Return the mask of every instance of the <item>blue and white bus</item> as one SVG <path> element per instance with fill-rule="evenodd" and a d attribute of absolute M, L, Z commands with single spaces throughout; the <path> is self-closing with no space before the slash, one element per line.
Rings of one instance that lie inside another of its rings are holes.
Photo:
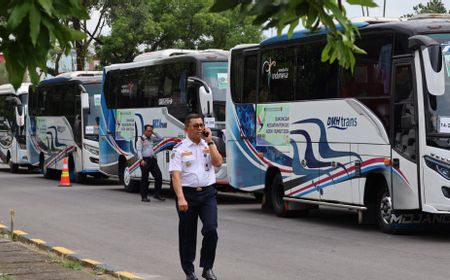
<path fill-rule="evenodd" d="M 290 39 L 285 36 L 269 38 L 259 44 L 239 46 L 232 49 L 229 69 L 230 87 L 227 96 L 226 126 L 228 179 L 231 186 L 242 190 L 259 192 L 264 195 L 263 207 L 272 208 L 278 216 L 288 216 L 293 209 L 305 215 L 309 209 L 324 205 L 356 210 L 361 221 L 376 221 L 384 232 L 394 231 L 406 223 L 448 222 L 450 211 L 450 22 L 446 19 L 425 19 L 384 22 L 377 21 L 356 23 L 362 36 L 355 43 L 368 53 L 357 56 L 354 74 L 339 67 L 337 63 L 321 63 L 321 53 L 326 41 L 325 32 L 311 33 L 304 31 L 296 32 Z"/>
<path fill-rule="evenodd" d="M 100 131 L 100 171 L 109 176 L 118 178 L 123 185 L 126 191 L 136 191 L 139 187 L 139 181 L 141 176 L 136 149 L 136 140 L 143 134 L 144 124 L 153 124 L 154 130 L 164 139 L 154 147 L 164 182 L 170 182 L 170 175 L 168 171 L 169 153 L 172 147 L 185 137 L 184 126 L 184 117 L 189 113 L 194 112 L 203 114 L 212 129 L 217 146 L 224 156 L 225 151 L 224 142 L 222 137 L 225 124 L 225 101 L 228 78 L 227 77 L 228 56 L 229 52 L 220 50 L 210 50 L 200 51 L 171 49 L 148 53 L 137 56 L 133 62 L 113 65 L 104 68 L 104 83 L 101 103 L 102 109 Z M 225 166 L 216 169 L 217 182 L 218 186 L 228 186 Z"/>
<path fill-rule="evenodd" d="M 63 159 L 68 156 L 68 164 L 71 180 L 78 182 L 83 182 L 87 175 L 96 177 L 100 177 L 99 168 L 99 153 L 98 142 L 99 136 L 100 100 L 102 77 L 102 71 L 83 71 L 62 74 L 56 77 L 47 79 L 40 82 L 34 92 L 30 87 L 29 104 L 29 116 L 27 124 L 27 146 L 30 163 L 40 167 L 41 171 L 46 178 L 53 177 L 63 169 Z"/>
<path fill-rule="evenodd" d="M 0 85 L 0 161 L 9 164 L 10 170 L 12 173 L 16 173 L 19 167 L 26 167 L 31 168 L 28 159 L 25 136 L 25 121 L 27 118 L 27 104 L 29 83 L 23 83 L 16 91 L 11 84 Z"/>

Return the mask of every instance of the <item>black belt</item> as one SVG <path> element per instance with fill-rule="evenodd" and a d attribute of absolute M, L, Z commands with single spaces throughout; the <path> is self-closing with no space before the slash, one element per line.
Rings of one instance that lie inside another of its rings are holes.
<path fill-rule="evenodd" d="M 184 190 L 190 191 L 201 192 L 209 188 L 210 187 L 214 186 L 212 185 L 208 185 L 210 186 L 199 187 L 183 186 L 182 186 Z"/>

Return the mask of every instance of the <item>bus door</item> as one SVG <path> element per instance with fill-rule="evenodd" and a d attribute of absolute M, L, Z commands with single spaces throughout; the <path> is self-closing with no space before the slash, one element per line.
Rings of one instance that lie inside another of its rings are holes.
<path fill-rule="evenodd" d="M 417 208 L 419 205 L 418 199 L 419 195 L 418 190 L 418 132 L 417 127 L 418 121 L 416 106 L 416 95 L 413 58 L 402 58 L 393 61 L 392 70 L 392 116 L 391 120 L 392 124 L 392 158 L 391 187 L 390 192 L 392 203 L 394 209 L 408 209 Z"/>

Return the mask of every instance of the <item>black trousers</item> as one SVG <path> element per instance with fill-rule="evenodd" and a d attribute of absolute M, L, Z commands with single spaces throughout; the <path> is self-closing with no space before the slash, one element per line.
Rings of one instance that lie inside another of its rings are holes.
<path fill-rule="evenodd" d="M 218 239 L 217 226 L 217 203 L 216 196 L 217 192 L 215 188 L 211 186 L 197 192 L 194 188 L 183 187 L 183 192 L 188 205 L 188 210 L 185 212 L 178 211 L 178 203 L 177 208 L 179 219 L 179 250 L 181 263 L 183 270 L 186 274 L 194 272 L 194 267 L 193 263 L 195 259 L 196 252 L 197 230 L 197 224 L 199 216 L 203 226 L 201 232 L 203 237 L 200 260 L 200 267 L 207 268 L 212 268 L 214 263 Z"/>
<path fill-rule="evenodd" d="M 161 195 L 162 183 L 162 174 L 158 165 L 157 160 L 156 158 L 142 158 L 144 159 L 146 163 L 144 166 L 140 165 L 141 171 L 141 180 L 140 189 L 141 197 L 143 198 L 147 198 L 148 196 L 148 187 L 149 183 L 148 180 L 149 176 L 149 172 L 151 173 L 154 179 L 154 183 L 155 187 L 154 194 L 155 196 Z"/>

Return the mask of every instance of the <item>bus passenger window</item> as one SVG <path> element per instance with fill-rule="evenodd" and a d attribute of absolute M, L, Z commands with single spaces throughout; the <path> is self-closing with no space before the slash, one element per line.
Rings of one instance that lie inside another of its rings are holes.
<path fill-rule="evenodd" d="M 242 103 L 256 103 L 256 89 L 257 67 L 257 58 L 256 54 L 253 54 L 245 56 L 244 63 L 244 80 L 242 96 Z"/>

